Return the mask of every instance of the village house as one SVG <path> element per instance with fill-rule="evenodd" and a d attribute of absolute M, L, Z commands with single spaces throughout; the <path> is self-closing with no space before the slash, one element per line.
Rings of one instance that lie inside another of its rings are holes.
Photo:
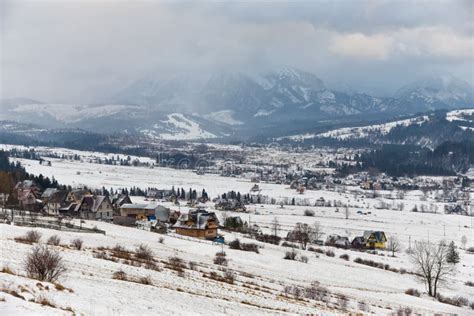
<path fill-rule="evenodd" d="M 108 196 L 104 196 L 98 195 L 95 196 L 91 195 L 87 195 L 82 198 L 81 202 L 77 205 L 76 209 L 76 213 L 78 213 L 81 218 L 96 220 L 100 219 L 103 220 L 113 220 L 113 210 L 112 205 Z"/>
<path fill-rule="evenodd" d="M 120 217 L 127 217 L 132 218 L 138 220 L 142 220 L 155 219 L 161 222 L 168 222 L 170 217 L 171 211 L 170 209 L 165 207 L 161 205 L 148 204 L 134 203 L 125 203 L 120 208 Z"/>
<path fill-rule="evenodd" d="M 385 233 L 382 231 L 364 231 L 363 237 L 364 239 L 366 248 L 373 249 L 384 249 L 386 246 L 387 239 Z"/>
<path fill-rule="evenodd" d="M 77 204 L 81 202 L 83 196 L 88 195 L 92 195 L 92 193 L 90 190 L 86 189 L 75 189 L 73 190 L 72 190 L 68 193 L 66 198 L 66 202 L 71 203 L 75 203 Z"/>
<path fill-rule="evenodd" d="M 114 215 L 119 215 L 120 213 L 120 207 L 125 204 L 132 204 L 132 202 L 128 194 L 117 194 L 110 197 L 110 198 L 114 211 Z"/>
<path fill-rule="evenodd" d="M 208 212 L 203 209 L 197 209 L 189 212 L 188 214 L 182 214 L 176 223 L 173 227 L 176 229 L 176 233 L 182 235 L 198 238 L 209 239 L 213 239 L 217 236 L 219 223 L 216 214 L 213 212 Z"/>
<path fill-rule="evenodd" d="M 39 198 L 40 190 L 32 180 L 25 180 L 17 183 L 14 189 L 14 193 L 18 200 L 19 206 L 22 210 L 38 212 L 42 209 L 42 202 Z"/>
<path fill-rule="evenodd" d="M 66 199 L 67 191 L 54 188 L 48 188 L 42 193 L 41 198 L 44 204 L 44 209 L 48 215 L 59 215 L 59 210 L 67 205 Z"/>

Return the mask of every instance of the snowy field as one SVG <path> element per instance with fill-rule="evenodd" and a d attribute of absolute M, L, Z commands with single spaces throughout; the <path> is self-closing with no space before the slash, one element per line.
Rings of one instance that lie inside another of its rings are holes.
<path fill-rule="evenodd" d="M 393 258 L 386 250 L 373 254 L 323 246 L 323 250 L 332 249 L 335 253 L 334 257 L 303 250 L 297 252 L 310 258 L 308 263 L 284 260 L 283 256 L 289 248 L 256 242 L 235 233 L 222 232 L 228 242 L 239 236 L 242 241 L 258 243 L 262 247 L 259 254 L 225 248 L 229 262 L 228 268 L 236 274 L 236 282 L 229 284 L 209 279 L 203 276 L 211 270 L 222 274 L 212 260 L 220 247 L 211 243 L 173 235 L 165 236 L 163 244 L 158 241 L 161 235 L 100 222 L 87 222 L 86 225 L 97 227 L 106 231 L 106 235 L 71 233 L 60 233 L 64 244 L 77 237 L 84 239 L 85 249 L 80 251 L 64 247 L 60 248 L 70 272 L 59 282 L 74 292 L 51 290 L 47 291 L 38 289 L 37 281 L 0 272 L 0 288 L 24 291 L 25 300 L 0 292 L 0 309 L 8 315 L 72 314 L 61 309 L 42 306 L 27 300 L 45 296 L 59 307 L 70 308 L 77 314 L 94 315 L 189 314 L 234 315 L 275 314 L 342 314 L 358 311 L 360 301 L 367 306 L 366 314 L 388 315 L 405 306 L 422 315 L 443 314 L 473 315 L 471 310 L 440 303 L 427 296 L 422 283 L 411 273 L 403 274 L 354 263 L 357 257 L 387 264 L 394 268 L 413 271 L 414 267 L 405 251 L 414 241 L 429 240 L 435 242 L 442 240 L 453 241 L 460 247 L 462 235 L 467 237 L 467 247 L 474 246 L 472 217 L 443 214 L 443 203 L 437 203 L 438 214 L 409 211 L 415 206 L 428 205 L 433 197 L 421 202 L 422 193 L 415 191 L 405 195 L 405 200 L 389 199 L 390 192 L 380 192 L 387 197 L 377 199 L 364 197 L 364 192 L 356 188 L 346 188 L 348 192 L 325 191 L 308 191 L 302 196 L 284 185 L 260 183 L 262 194 L 277 198 L 298 198 L 313 201 L 321 197 L 351 205 L 348 220 L 342 208 L 326 207 L 251 205 L 249 214 L 238 214 L 242 219 L 258 225 L 269 234 L 272 222 L 276 217 L 281 225 L 279 234 L 283 237 L 298 222 L 313 224 L 316 220 L 321 224 L 325 235 L 338 234 L 352 238 L 361 235 L 364 230 L 384 230 L 388 236 L 397 236 L 404 249 Z M 232 190 L 247 193 L 254 184 L 245 179 L 220 177 L 216 175 L 199 175 L 187 170 L 103 165 L 82 161 L 51 159 L 52 166 L 40 165 L 38 161 L 18 159 L 30 173 L 54 176 L 61 184 L 84 185 L 97 188 L 152 187 L 168 189 L 172 186 L 200 190 L 204 187 L 211 197 Z M 198 270 L 185 269 L 185 276 L 179 276 L 160 262 L 161 272 L 92 257 L 96 247 L 114 247 L 117 243 L 131 250 L 142 243 L 150 246 L 158 260 L 165 261 L 173 255 L 188 261 L 196 261 Z M 32 246 L 15 242 L 13 238 L 23 234 L 29 229 L 1 224 L 0 229 L 0 267 L 8 266 L 15 274 L 23 275 L 22 261 Z M 450 297 L 460 295 L 473 301 L 474 287 L 465 286 L 465 281 L 474 281 L 474 256 L 460 249 L 461 262 L 440 291 L 444 295 Z M 328 304 L 313 300 L 300 300 L 282 296 L 284 285 L 307 286 L 316 280 L 333 294 Z M 150 276 L 153 285 L 114 280 L 111 275 L 120 268 L 132 277 Z M 405 206 L 403 211 L 375 209 L 381 201 L 396 204 L 403 202 Z M 349 300 L 347 311 L 338 309 L 336 295 L 346 295 Z M 409 296 L 403 292 L 412 287 L 423 293 L 420 297 Z M 43 235 L 43 241 L 57 232 L 45 229 L 38 229 Z M 306 208 L 315 211 L 315 217 L 303 216 Z M 349 255 L 349 262 L 338 257 L 343 254 Z M 144 198 L 132 197 L 133 202 L 140 202 Z M 213 203 L 207 203 L 206 207 L 213 211 Z M 367 215 L 356 214 L 362 209 Z"/>

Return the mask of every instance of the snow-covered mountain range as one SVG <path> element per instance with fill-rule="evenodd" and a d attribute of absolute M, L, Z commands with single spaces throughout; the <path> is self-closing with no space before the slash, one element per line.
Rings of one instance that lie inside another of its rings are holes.
<path fill-rule="evenodd" d="M 404 86 L 392 97 L 377 97 L 362 93 L 338 91 L 327 88 L 323 81 L 313 74 L 288 67 L 275 70 L 258 75 L 232 72 L 220 72 L 206 75 L 182 74 L 163 79 L 153 75 L 145 76 L 110 96 L 103 97 L 107 102 L 94 105 L 60 104 L 49 104 L 25 98 L 0 100 L 0 120 L 13 120 L 26 123 L 34 123 L 40 126 L 59 128 L 70 127 L 102 132 L 117 132 L 138 133 L 158 139 L 205 139 L 244 135 L 265 134 L 270 135 L 277 130 L 289 130 L 309 128 L 323 121 L 342 118 L 347 119 L 381 115 L 386 118 L 440 109 L 470 108 L 474 106 L 473 89 L 468 83 L 450 76 L 433 77 Z"/>

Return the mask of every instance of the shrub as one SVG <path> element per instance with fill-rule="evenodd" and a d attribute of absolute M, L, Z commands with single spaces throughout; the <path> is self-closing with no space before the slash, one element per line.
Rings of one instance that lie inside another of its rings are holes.
<path fill-rule="evenodd" d="M 297 253 L 294 249 L 290 251 L 288 251 L 286 252 L 284 258 L 284 259 L 289 260 L 296 260 L 297 254 Z"/>
<path fill-rule="evenodd" d="M 115 257 L 127 260 L 130 260 L 131 258 L 131 253 L 125 248 L 119 245 L 117 245 L 113 248 L 112 249 L 112 253 Z"/>
<path fill-rule="evenodd" d="M 343 254 L 338 257 L 347 261 L 349 261 L 349 255 L 347 254 Z"/>
<path fill-rule="evenodd" d="M 226 257 L 226 253 L 224 252 L 217 252 L 214 259 L 214 264 L 225 266 L 227 266 L 228 261 L 227 261 Z"/>
<path fill-rule="evenodd" d="M 138 259 L 146 260 L 147 261 L 151 261 L 153 258 L 153 253 L 151 249 L 147 246 L 143 244 L 136 248 L 135 253 L 135 257 Z"/>
<path fill-rule="evenodd" d="M 269 243 L 277 245 L 280 243 L 281 239 L 281 237 L 273 235 L 267 234 L 260 234 L 256 235 L 256 237 L 257 240 L 262 242 Z"/>
<path fill-rule="evenodd" d="M 145 276 L 147 277 L 141 277 L 138 281 L 139 283 L 147 285 L 151 285 L 152 283 L 151 277 L 149 276 Z"/>
<path fill-rule="evenodd" d="M 36 279 L 43 281 L 54 282 L 66 272 L 66 269 L 64 265 L 63 260 L 59 253 L 53 250 L 51 250 L 46 246 L 35 246 L 32 250 L 27 256 L 24 266 L 28 277 Z"/>
<path fill-rule="evenodd" d="M 50 237 L 49 237 L 47 241 L 47 244 L 57 246 L 60 244 L 60 237 L 56 236 L 58 235 L 54 235 Z"/>
<path fill-rule="evenodd" d="M 240 250 L 240 248 L 241 248 L 239 239 L 236 239 L 232 241 L 229 244 L 229 248 L 232 249 L 236 249 Z"/>
<path fill-rule="evenodd" d="M 259 253 L 258 245 L 254 243 L 242 243 L 241 246 L 241 250 L 245 251 L 249 251 L 257 253 Z"/>
<path fill-rule="evenodd" d="M 474 287 L 474 282 L 470 281 L 467 281 L 466 283 L 465 281 L 465 285 L 472 287 Z"/>
<path fill-rule="evenodd" d="M 127 276 L 125 272 L 122 270 L 120 270 L 113 273 L 113 279 L 125 281 L 127 280 Z"/>
<path fill-rule="evenodd" d="M 229 243 L 229 247 L 232 249 L 240 250 L 245 251 L 250 251 L 254 252 L 259 253 L 258 246 L 257 244 L 253 243 L 241 243 L 239 239 L 236 239 Z"/>
<path fill-rule="evenodd" d="M 310 247 L 306 250 L 313 252 L 319 253 L 320 254 L 324 254 L 324 250 L 320 249 L 322 248 L 316 248 Z"/>
<path fill-rule="evenodd" d="M 304 215 L 307 216 L 315 216 L 315 212 L 313 210 L 307 209 L 304 211 Z"/>
<path fill-rule="evenodd" d="M 235 275 L 232 271 L 226 270 L 224 274 L 224 278 L 227 283 L 232 284 L 234 283 L 235 279 Z"/>
<path fill-rule="evenodd" d="M 421 293 L 417 290 L 413 288 L 410 288 L 405 291 L 405 294 L 413 296 L 420 297 Z"/>
<path fill-rule="evenodd" d="M 301 256 L 299 260 L 300 261 L 304 263 L 308 263 L 309 260 L 307 256 Z"/>
<path fill-rule="evenodd" d="M 163 244 L 164 242 L 164 238 L 162 237 L 159 238 L 159 243 Z"/>
<path fill-rule="evenodd" d="M 83 241 L 81 239 L 77 238 L 77 239 L 72 240 L 71 245 L 72 246 L 78 250 L 81 250 L 83 245 Z"/>
<path fill-rule="evenodd" d="M 179 272 L 183 272 L 183 270 L 185 267 L 185 265 L 182 259 L 176 256 L 175 256 L 168 258 L 168 263 L 171 269 L 172 269 Z"/>
<path fill-rule="evenodd" d="M 3 273 L 14 275 L 16 274 L 7 266 L 8 267 L 3 267 L 1 271 Z"/>
<path fill-rule="evenodd" d="M 324 301 L 328 295 L 328 290 L 320 285 L 319 282 L 312 282 L 310 286 L 306 287 L 304 290 L 304 294 L 306 298 L 315 300 Z"/>
<path fill-rule="evenodd" d="M 463 297 L 459 296 L 454 297 L 450 298 L 451 297 L 446 297 L 440 294 L 438 294 L 437 297 L 438 301 L 442 302 L 443 303 L 452 305 L 460 307 L 469 305 L 469 300 Z"/>
<path fill-rule="evenodd" d="M 328 250 L 325 252 L 326 256 L 330 257 L 334 257 L 335 255 L 335 254 L 332 250 Z"/>
<path fill-rule="evenodd" d="M 469 253 L 474 253 L 474 247 L 470 247 L 465 251 Z"/>
<path fill-rule="evenodd" d="M 40 232 L 34 230 L 30 230 L 23 236 L 17 237 L 13 239 L 18 242 L 33 244 L 31 243 L 37 243 L 40 241 L 41 237 L 41 233 L 38 233 Z"/>

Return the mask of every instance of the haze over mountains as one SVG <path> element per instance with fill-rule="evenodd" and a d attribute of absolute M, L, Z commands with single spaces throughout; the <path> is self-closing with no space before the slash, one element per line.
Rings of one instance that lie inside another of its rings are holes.
<path fill-rule="evenodd" d="M 472 108 L 474 104 L 473 86 L 450 75 L 434 76 L 402 86 L 392 97 L 378 97 L 345 89 L 339 91 L 329 88 L 316 75 L 290 67 L 284 67 L 258 75 L 232 72 L 219 72 L 211 74 L 179 74 L 162 80 L 152 74 L 141 78 L 122 90 L 96 98 L 101 100 L 92 105 L 50 104 L 25 98 L 2 100 L 0 104 L 2 111 L 0 119 L 36 124 L 48 128 L 79 128 L 92 131 L 137 133 L 160 139 L 208 139 L 243 135 L 272 134 L 284 133 L 317 126 L 320 122 L 335 121 L 349 122 L 372 118 L 393 118 L 397 116 L 442 109 Z"/>

